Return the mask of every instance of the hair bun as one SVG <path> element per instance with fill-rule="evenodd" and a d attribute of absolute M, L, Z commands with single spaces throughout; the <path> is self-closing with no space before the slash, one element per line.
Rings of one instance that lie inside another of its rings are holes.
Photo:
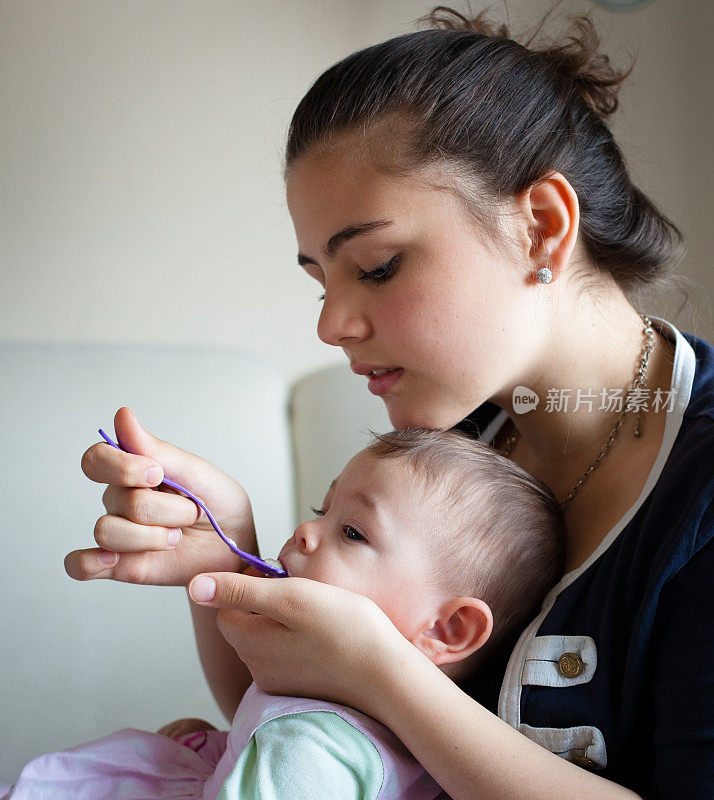
<path fill-rule="evenodd" d="M 506 24 L 502 24 L 497 28 L 489 21 L 485 19 L 486 8 L 475 17 L 467 17 L 454 9 L 444 6 L 435 6 L 431 12 L 421 17 L 416 21 L 426 23 L 435 29 L 452 30 L 459 30 L 482 34 L 493 37 L 512 38 Z"/>
<path fill-rule="evenodd" d="M 618 71 L 611 64 L 608 56 L 600 51 L 600 39 L 592 21 L 587 15 L 569 17 L 570 22 L 577 28 L 577 32 L 569 36 L 563 44 L 550 44 L 543 49 L 534 51 L 539 53 L 555 66 L 562 75 L 571 80 L 587 104 L 602 117 L 610 116 L 618 108 L 618 95 L 621 84 L 631 73 L 635 64 L 635 59 L 627 71 Z"/>
<path fill-rule="evenodd" d="M 592 20 L 588 15 L 571 15 L 567 18 L 575 29 L 563 42 L 553 41 L 542 44 L 531 52 L 541 56 L 554 66 L 562 76 L 572 82 L 576 90 L 593 110 L 602 117 L 610 116 L 618 108 L 618 95 L 621 84 L 631 73 L 635 64 L 635 59 L 627 71 L 618 71 L 611 65 L 608 55 L 599 52 L 601 42 Z M 542 19 L 535 31 L 525 43 L 513 36 L 505 22 L 499 25 L 485 18 L 487 8 L 470 18 L 449 7 L 437 5 L 430 13 L 418 19 L 436 29 L 465 31 L 495 38 L 511 39 L 528 48 L 550 14 L 562 0 L 558 0 Z"/>

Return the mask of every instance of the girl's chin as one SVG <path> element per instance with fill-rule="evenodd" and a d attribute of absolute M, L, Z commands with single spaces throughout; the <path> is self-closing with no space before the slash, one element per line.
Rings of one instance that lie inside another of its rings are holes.
<path fill-rule="evenodd" d="M 417 428 L 430 429 L 447 429 L 451 428 L 463 420 L 473 409 L 462 411 L 452 407 L 440 409 L 433 406 L 419 408 L 408 407 L 399 401 L 403 398 L 392 397 L 383 397 L 389 415 L 390 421 L 395 429 Z"/>

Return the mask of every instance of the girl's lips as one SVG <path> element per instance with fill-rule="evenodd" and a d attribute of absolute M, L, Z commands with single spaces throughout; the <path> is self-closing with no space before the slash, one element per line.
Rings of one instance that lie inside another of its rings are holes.
<path fill-rule="evenodd" d="M 389 370 L 399 369 L 398 365 L 388 366 L 380 366 L 358 362 L 351 362 L 350 366 L 353 372 L 358 375 L 368 375 L 373 372 L 385 372 Z"/>
<path fill-rule="evenodd" d="M 377 395 L 381 395 L 386 394 L 397 382 L 405 370 L 402 368 L 398 368 L 381 375 L 375 376 L 369 375 L 368 388 L 371 393 Z"/>

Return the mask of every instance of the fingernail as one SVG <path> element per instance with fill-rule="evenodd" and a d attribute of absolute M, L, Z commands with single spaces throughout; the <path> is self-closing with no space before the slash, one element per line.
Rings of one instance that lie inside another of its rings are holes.
<path fill-rule="evenodd" d="M 145 474 L 146 482 L 150 484 L 158 484 L 162 482 L 164 477 L 163 469 L 159 466 L 154 466 L 148 469 L 147 469 Z"/>
<path fill-rule="evenodd" d="M 107 551 L 102 551 L 97 555 L 98 560 L 102 565 L 107 566 L 113 566 L 118 562 L 119 558 L 119 554 L 115 552 Z"/>
<path fill-rule="evenodd" d="M 189 594 L 193 600 L 200 602 L 204 602 L 212 600 L 216 591 L 216 582 L 212 577 L 201 575 L 194 578 L 189 585 Z"/>
<path fill-rule="evenodd" d="M 170 528 L 168 535 L 168 543 L 170 547 L 176 547 L 181 540 L 182 536 L 182 532 L 180 528 Z"/>

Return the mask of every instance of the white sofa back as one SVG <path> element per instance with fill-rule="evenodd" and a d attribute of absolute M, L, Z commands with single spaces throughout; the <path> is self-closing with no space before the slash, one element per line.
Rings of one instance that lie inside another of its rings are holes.
<path fill-rule="evenodd" d="M 4 469 L 0 483 L 2 550 L 0 592 L 0 631 L 3 657 L 0 661 L 0 715 L 5 733 L 0 738 L 0 781 L 13 782 L 24 764 L 38 754 L 63 749 L 127 726 L 151 730 L 181 716 L 203 717 L 222 729 L 228 726 L 210 694 L 199 665 L 185 590 L 178 587 L 142 587 L 106 581 L 75 582 L 66 575 L 62 561 L 69 550 L 94 546 L 93 523 L 104 511 L 101 501 L 103 486 L 88 481 L 79 468 L 83 451 L 99 438 L 99 426 L 112 435 L 114 411 L 127 404 L 149 432 L 203 456 L 242 482 L 252 501 L 262 555 L 274 556 L 312 504 L 320 503 L 331 479 L 367 441 L 366 427 L 383 432 L 391 427 L 382 402 L 368 393 L 364 382 L 344 364 L 308 375 L 291 387 L 272 363 L 258 356 L 236 351 L 201 347 L 83 345 L 4 343 L 0 344 L 0 450 Z"/>

